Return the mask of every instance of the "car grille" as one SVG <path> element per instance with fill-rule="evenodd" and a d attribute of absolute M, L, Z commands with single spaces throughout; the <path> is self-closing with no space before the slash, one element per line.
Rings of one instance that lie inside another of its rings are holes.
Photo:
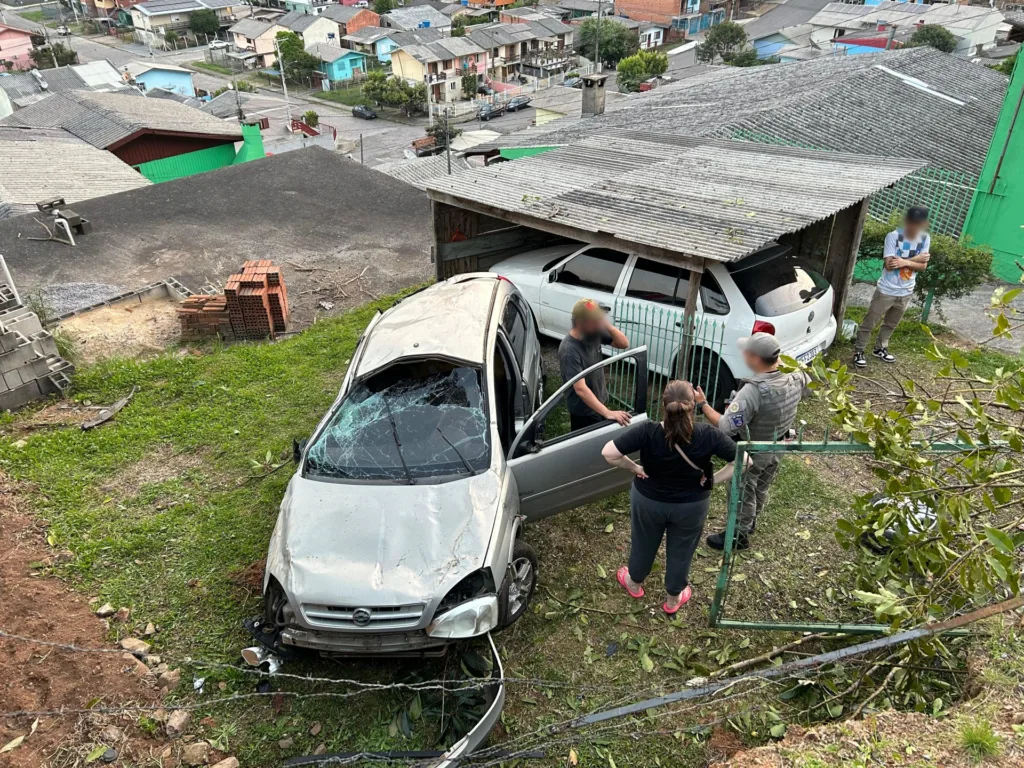
<path fill-rule="evenodd" d="M 419 622 L 426 607 L 422 604 L 377 607 L 363 606 L 341 606 L 310 604 L 303 604 L 302 608 L 305 618 L 311 625 L 341 629 L 362 630 L 396 629 L 415 627 Z"/>

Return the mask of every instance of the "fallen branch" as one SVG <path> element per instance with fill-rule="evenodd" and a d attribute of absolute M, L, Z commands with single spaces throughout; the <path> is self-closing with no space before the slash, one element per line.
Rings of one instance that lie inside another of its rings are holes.
<path fill-rule="evenodd" d="M 81 430 L 86 431 L 95 428 L 110 420 L 119 412 L 131 401 L 138 389 L 138 386 L 133 386 L 129 394 L 117 401 L 111 406 L 102 410 L 94 417 L 82 423 Z"/>
<path fill-rule="evenodd" d="M 743 660 L 715 671 L 709 676 L 712 678 L 721 677 L 768 661 L 807 642 L 828 637 L 841 638 L 845 635 L 829 635 L 825 633 L 818 633 L 802 637 L 797 640 L 782 646 L 774 648 L 770 651 L 755 657 Z"/>
<path fill-rule="evenodd" d="M 647 608 L 641 608 L 631 611 L 623 611 L 619 612 L 593 608 L 581 605 L 564 600 L 556 596 L 545 586 L 545 591 L 550 598 L 563 605 L 571 608 L 588 612 L 618 617 L 619 616 L 630 616 L 644 612 Z"/>
<path fill-rule="evenodd" d="M 303 266 L 292 261 L 288 260 L 285 263 L 293 267 L 298 271 L 303 272 L 314 272 L 316 268 Z"/>

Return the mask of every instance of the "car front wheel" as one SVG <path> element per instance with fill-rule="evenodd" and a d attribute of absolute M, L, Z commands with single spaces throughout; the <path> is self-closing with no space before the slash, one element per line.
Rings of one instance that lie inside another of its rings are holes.
<path fill-rule="evenodd" d="M 538 562 L 532 547 L 518 538 L 513 545 L 512 557 L 507 569 L 499 598 L 501 609 L 500 625 L 504 628 L 510 626 L 526 612 L 535 590 L 537 580 Z"/>

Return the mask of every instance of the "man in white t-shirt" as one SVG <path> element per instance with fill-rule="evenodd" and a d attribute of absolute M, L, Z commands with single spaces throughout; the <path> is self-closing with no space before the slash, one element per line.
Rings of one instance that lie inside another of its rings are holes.
<path fill-rule="evenodd" d="M 930 238 L 927 232 L 928 210 L 922 207 L 911 207 L 906 212 L 902 227 L 889 233 L 885 240 L 883 254 L 884 261 L 882 273 L 855 341 L 854 365 L 858 368 L 867 368 L 865 349 L 872 333 L 881 319 L 881 326 L 872 354 L 883 362 L 892 363 L 896 358 L 888 351 L 888 344 L 891 336 L 912 300 L 917 273 L 925 269 L 929 260 Z"/>

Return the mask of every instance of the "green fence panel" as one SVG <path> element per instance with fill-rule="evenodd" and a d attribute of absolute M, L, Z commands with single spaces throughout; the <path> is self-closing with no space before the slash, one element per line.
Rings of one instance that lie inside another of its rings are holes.
<path fill-rule="evenodd" d="M 236 153 L 232 143 L 222 145 L 145 163 L 135 166 L 142 175 L 154 183 L 160 183 L 230 166 L 234 161 Z"/>

